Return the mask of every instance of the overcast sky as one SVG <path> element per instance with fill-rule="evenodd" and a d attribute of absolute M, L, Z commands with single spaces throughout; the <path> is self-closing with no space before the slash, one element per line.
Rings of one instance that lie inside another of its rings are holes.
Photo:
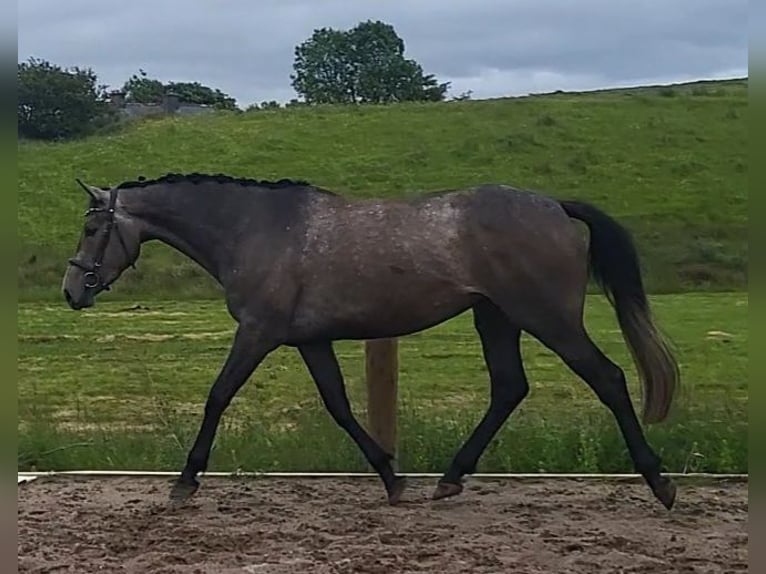
<path fill-rule="evenodd" d="M 234 96 L 241 107 L 265 100 L 286 101 L 296 96 L 290 84 L 294 48 L 318 27 L 350 28 L 363 19 L 382 20 L 393 25 L 405 42 L 407 54 L 440 80 L 452 82 L 450 96 L 472 89 L 474 99 L 558 90 L 578 90 L 652 83 L 747 76 L 748 60 L 747 0 L 406 0 L 129 0 L 22 0 L 18 6 L 18 55 L 20 62 L 32 56 L 63 66 L 93 67 L 101 82 L 116 88 L 140 68 L 162 81 L 198 81 Z"/>

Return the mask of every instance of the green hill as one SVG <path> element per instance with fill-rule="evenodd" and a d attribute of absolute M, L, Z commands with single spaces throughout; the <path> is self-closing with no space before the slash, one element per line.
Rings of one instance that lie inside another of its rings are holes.
<path fill-rule="evenodd" d="M 541 190 L 554 196 L 589 199 L 621 219 L 636 235 L 647 272 L 649 288 L 656 292 L 702 289 L 743 289 L 747 280 L 747 79 L 584 93 L 561 93 L 508 99 L 386 106 L 301 108 L 147 120 L 124 127 L 119 132 L 68 143 L 19 142 L 18 153 L 20 259 L 18 281 L 21 298 L 57 297 L 61 276 L 77 242 L 86 197 L 73 181 L 76 176 L 98 185 L 114 184 L 140 175 L 155 177 L 167 172 L 206 171 L 261 178 L 297 177 L 352 196 L 392 196 L 492 181 Z M 129 271 L 111 295 L 198 296 L 216 293 L 212 283 L 192 264 L 163 246 L 153 245 L 145 251 L 136 271 Z"/>

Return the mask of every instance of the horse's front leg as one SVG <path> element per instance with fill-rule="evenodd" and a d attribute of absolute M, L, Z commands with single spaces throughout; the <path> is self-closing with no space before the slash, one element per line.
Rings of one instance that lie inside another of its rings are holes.
<path fill-rule="evenodd" d="M 359 423 L 353 414 L 345 389 L 342 373 L 331 343 L 327 342 L 301 345 L 299 351 L 315 382 L 325 406 L 335 421 L 356 443 L 368 461 L 380 476 L 386 488 L 389 503 L 393 505 L 399 502 L 405 487 L 405 478 L 395 474 L 390 463 L 391 455 L 383 450 Z"/>
<path fill-rule="evenodd" d="M 218 376 L 209 393 L 204 410 L 204 417 L 195 442 L 188 455 L 187 461 L 179 479 L 175 482 L 170 495 L 172 500 L 182 500 L 192 495 L 198 488 L 197 474 L 206 470 L 212 445 L 222 414 L 236 394 L 261 362 L 278 345 L 274 340 L 265 338 L 263 329 L 242 324 L 238 328 L 228 356 Z"/>

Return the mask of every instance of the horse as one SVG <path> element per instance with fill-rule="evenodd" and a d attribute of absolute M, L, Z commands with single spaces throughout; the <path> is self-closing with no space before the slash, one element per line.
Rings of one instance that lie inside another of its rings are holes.
<path fill-rule="evenodd" d="M 220 419 L 232 399 L 267 355 L 280 346 L 297 348 L 331 417 L 357 445 L 384 485 L 389 505 L 400 502 L 406 478 L 392 469 L 392 454 L 384 451 L 353 416 L 333 344 L 339 340 L 366 340 L 401 337 L 427 329 L 470 310 L 489 374 L 490 402 L 485 414 L 437 481 L 432 500 L 461 494 L 466 475 L 473 474 L 485 448 L 530 390 L 520 354 L 520 335 L 525 331 L 559 356 L 613 414 L 636 469 L 662 506 L 672 509 L 677 488 L 646 439 L 630 397 L 623 370 L 601 351 L 585 329 L 583 317 L 588 281 L 593 278 L 611 303 L 643 386 L 643 423 L 656 423 L 667 419 L 680 376 L 670 345 L 656 326 L 644 287 L 637 251 L 630 232 L 604 211 L 587 202 L 558 199 L 540 192 L 494 182 L 385 200 L 350 198 L 301 180 L 266 181 L 219 174 L 172 173 L 153 179 L 140 178 L 104 188 L 77 181 L 90 198 L 75 256 L 68 261 L 62 285 L 64 299 L 74 311 L 94 306 L 96 295 L 110 287 L 139 257 L 142 243 L 158 240 L 181 252 L 206 270 L 221 286 L 227 310 L 237 324 L 229 353 L 207 395 L 201 425 L 181 472 L 170 488 L 170 500 L 185 501 L 199 489 L 198 474 L 206 470 Z M 577 221 L 587 226 L 588 241 Z"/>

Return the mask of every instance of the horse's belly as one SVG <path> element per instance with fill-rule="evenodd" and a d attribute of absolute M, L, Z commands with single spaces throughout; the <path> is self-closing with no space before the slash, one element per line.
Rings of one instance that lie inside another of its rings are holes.
<path fill-rule="evenodd" d="M 290 331 L 293 339 L 367 339 L 401 336 L 428 328 L 444 321 L 466 310 L 476 302 L 478 295 L 467 288 L 436 282 L 385 285 L 358 283 L 342 289 L 322 290 L 322 293 L 307 291 L 296 308 Z"/>

